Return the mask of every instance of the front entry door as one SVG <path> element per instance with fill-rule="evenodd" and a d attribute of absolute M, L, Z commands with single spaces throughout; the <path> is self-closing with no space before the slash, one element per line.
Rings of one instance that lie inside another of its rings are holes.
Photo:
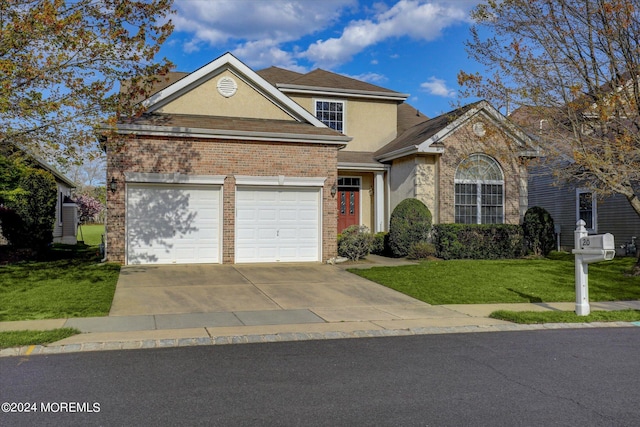
<path fill-rule="evenodd" d="M 355 188 L 339 188 L 337 202 L 338 200 L 338 231 L 339 233 L 351 225 L 359 225 L 360 221 L 359 204 L 360 206 L 359 196 L 360 188 Z"/>

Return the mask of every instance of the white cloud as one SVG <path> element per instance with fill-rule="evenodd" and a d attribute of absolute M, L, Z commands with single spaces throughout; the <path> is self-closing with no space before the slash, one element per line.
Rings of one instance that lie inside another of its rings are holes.
<path fill-rule="evenodd" d="M 462 7 L 457 7 L 455 1 L 448 6 L 436 3 L 426 3 L 420 0 L 401 0 L 390 9 L 377 13 L 373 20 L 368 19 L 353 21 L 345 27 L 340 37 L 317 41 L 300 55 L 320 66 L 329 68 L 348 61 L 356 54 L 368 47 L 390 38 L 408 36 L 414 39 L 428 41 L 433 40 L 440 36 L 443 29 L 449 26 L 467 20 L 467 11 Z"/>
<path fill-rule="evenodd" d="M 369 73 L 365 73 L 357 75 L 346 75 L 346 76 L 354 79 L 371 83 L 376 84 L 380 84 L 385 82 L 388 80 L 386 76 L 377 73 L 371 72 L 367 72 Z"/>
<path fill-rule="evenodd" d="M 359 5 L 357 0 L 326 0 L 320 1 L 296 0 L 180 0 L 174 3 L 177 13 L 173 18 L 176 37 L 181 34 L 182 49 L 188 54 L 207 47 L 230 50 L 253 67 L 275 65 L 298 71 L 305 71 L 298 61 L 311 63 L 313 67 L 332 68 L 349 61 L 352 57 L 367 48 L 394 38 L 409 37 L 417 40 L 428 41 L 438 38 L 444 28 L 468 20 L 468 9 L 480 0 L 382 0 Z M 307 46 L 302 39 L 327 30 L 331 31 L 337 36 L 320 39 Z M 358 20 L 348 20 L 354 16 L 359 16 Z"/>
<path fill-rule="evenodd" d="M 177 1 L 175 5 L 177 12 L 173 19 L 176 31 L 193 35 L 184 45 L 185 52 L 198 51 L 204 44 L 213 46 L 230 42 L 265 43 L 274 46 L 285 42 L 292 41 L 321 30 L 336 22 L 345 8 L 355 4 L 357 0 L 326 0 L 322 2 L 273 0 L 268 1 L 248 0 L 225 0 L 207 1 L 194 0 L 190 1 Z M 250 45 L 245 49 L 251 49 Z"/>
<path fill-rule="evenodd" d="M 445 81 L 434 76 L 431 76 L 428 81 L 421 84 L 420 87 L 432 95 L 443 97 L 452 98 L 456 96 L 456 92 L 452 89 L 448 88 Z"/>
<path fill-rule="evenodd" d="M 280 48 L 278 43 L 271 40 L 258 40 L 244 43 L 231 51 L 237 58 L 247 58 L 247 62 L 253 67 L 257 69 L 266 68 L 272 66 L 277 66 L 289 70 L 304 73 L 310 71 L 305 67 L 299 66 L 296 61 L 293 53 L 285 51 Z"/>

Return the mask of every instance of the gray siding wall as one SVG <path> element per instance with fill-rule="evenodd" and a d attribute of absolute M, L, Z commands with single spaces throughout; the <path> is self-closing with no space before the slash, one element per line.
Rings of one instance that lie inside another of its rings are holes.
<path fill-rule="evenodd" d="M 620 246 L 626 242 L 630 242 L 632 235 L 640 239 L 640 216 L 633 210 L 626 197 L 619 195 L 615 195 L 602 201 L 598 201 L 597 213 L 598 231 L 599 234 L 606 233 L 614 234 L 616 246 Z"/>
<path fill-rule="evenodd" d="M 574 233 L 577 221 L 576 202 L 576 186 L 555 184 L 555 179 L 550 168 L 543 166 L 535 166 L 529 168 L 529 207 L 538 206 L 542 207 L 550 213 L 556 225 L 560 225 L 561 234 L 560 238 L 561 250 L 571 250 L 574 246 Z M 596 211 L 597 234 L 610 233 L 615 237 L 616 247 L 631 240 L 632 235 L 640 238 L 640 217 L 631 207 L 625 197 L 617 195 L 602 199 L 598 199 Z"/>

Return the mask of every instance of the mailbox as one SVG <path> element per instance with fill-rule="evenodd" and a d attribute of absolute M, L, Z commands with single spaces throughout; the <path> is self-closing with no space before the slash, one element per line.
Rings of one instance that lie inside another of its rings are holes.
<path fill-rule="evenodd" d="M 591 263 L 602 261 L 608 261 L 613 259 L 615 255 L 615 247 L 614 236 L 607 232 L 606 234 L 585 236 L 579 238 L 577 248 L 572 251 L 574 254 L 582 256 L 582 262 Z"/>
<path fill-rule="evenodd" d="M 580 238 L 580 249 L 594 249 L 615 250 L 614 236 L 609 233 L 599 235 L 593 235 L 585 237 Z"/>
<path fill-rule="evenodd" d="M 572 251 L 575 256 L 576 315 L 585 316 L 590 313 L 590 308 L 588 296 L 588 265 L 591 263 L 612 260 L 615 255 L 615 249 L 614 236 L 609 233 L 601 235 L 589 235 L 585 227 L 585 221 L 579 220 L 574 234 L 575 238 L 575 249 Z"/>

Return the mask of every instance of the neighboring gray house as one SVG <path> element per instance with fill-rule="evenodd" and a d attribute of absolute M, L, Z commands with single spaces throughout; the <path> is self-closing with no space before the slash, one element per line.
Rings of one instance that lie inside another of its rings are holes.
<path fill-rule="evenodd" d="M 560 249 L 569 251 L 574 248 L 574 232 L 577 220 L 584 220 L 590 233 L 597 234 L 610 233 L 614 235 L 617 247 L 632 241 L 632 237 L 640 238 L 640 218 L 624 196 L 616 195 L 604 198 L 598 196 L 595 192 L 577 185 L 558 184 L 553 174 L 553 168 L 564 166 L 561 162 L 545 164 L 544 159 L 540 162 L 533 162 L 529 168 L 529 207 L 538 206 L 547 210 L 554 220 L 559 236 Z M 616 254 L 621 255 L 625 252 L 619 250 Z"/>
<path fill-rule="evenodd" d="M 573 161 L 570 147 L 549 128 L 547 117 L 541 115 L 537 110 L 521 106 L 508 117 L 528 132 L 534 140 L 542 134 L 555 138 L 554 155 L 533 160 L 528 166 L 528 207 L 540 206 L 550 213 L 556 226 L 558 247 L 562 250 L 570 250 L 574 248 L 574 233 L 577 221 L 581 219 L 586 222 L 586 228 L 593 234 L 610 233 L 614 235 L 619 256 L 625 253 L 620 247 L 631 242 L 633 237 L 640 238 L 640 218 L 623 195 L 613 195 L 606 198 L 579 184 L 558 182 L 554 172 L 566 167 Z M 553 110 L 549 109 L 549 116 L 553 116 Z"/>
<path fill-rule="evenodd" d="M 75 183 L 66 177 L 54 168 L 36 158 L 39 165 L 44 169 L 49 171 L 55 178 L 57 186 L 57 192 L 56 215 L 53 233 L 53 243 L 73 244 L 77 244 L 78 207 L 71 198 L 72 189 L 75 188 Z"/>

